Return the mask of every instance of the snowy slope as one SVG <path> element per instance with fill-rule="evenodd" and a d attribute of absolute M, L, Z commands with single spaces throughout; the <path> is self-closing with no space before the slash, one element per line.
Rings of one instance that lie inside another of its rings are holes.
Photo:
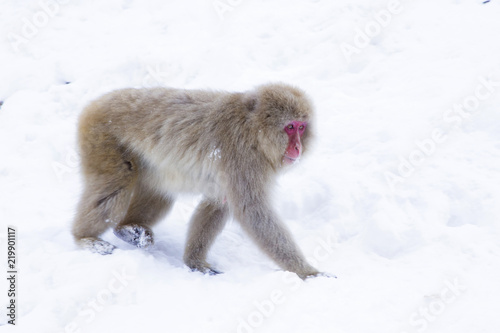
<path fill-rule="evenodd" d="M 274 1 L 194 0 L 190 1 L 130 0 L 91 1 L 21 0 L 0 3 L 0 190 L 0 266 L 7 275 L 7 224 L 17 228 L 18 270 L 17 327 L 7 325 L 7 279 L 0 280 L 0 332 L 204 332 L 258 332 L 411 333 L 416 332 L 491 333 L 500 331 L 498 316 L 500 293 L 500 111 L 500 1 L 465 0 L 421 1 L 344 0 Z M 134 249 L 108 233 L 104 238 L 120 247 L 112 256 L 100 256 L 79 250 L 68 232 L 81 188 L 75 144 L 76 119 L 83 106 L 94 98 L 115 88 L 164 85 L 187 88 L 209 88 L 240 91 L 268 81 L 283 81 L 300 86 L 310 94 L 317 108 L 318 132 L 315 151 L 279 181 L 274 204 L 310 261 L 322 270 L 336 274 L 338 279 L 317 278 L 303 282 L 290 273 L 282 272 L 253 245 L 234 221 L 227 226 L 210 253 L 209 261 L 226 274 L 212 277 L 189 272 L 181 262 L 188 219 L 199 197 L 182 197 L 171 214 L 155 228 L 157 247 L 149 252 Z"/>

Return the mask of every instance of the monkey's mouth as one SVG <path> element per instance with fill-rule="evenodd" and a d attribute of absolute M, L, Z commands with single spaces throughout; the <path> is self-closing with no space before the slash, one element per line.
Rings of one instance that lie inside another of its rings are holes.
<path fill-rule="evenodd" d="M 293 158 L 285 155 L 283 159 L 283 162 L 286 164 L 293 164 L 299 161 L 299 158 Z"/>

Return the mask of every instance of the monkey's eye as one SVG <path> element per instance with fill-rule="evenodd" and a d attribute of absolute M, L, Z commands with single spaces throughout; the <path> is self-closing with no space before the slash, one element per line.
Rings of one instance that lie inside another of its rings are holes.
<path fill-rule="evenodd" d="M 286 127 L 290 130 L 292 130 L 294 128 L 293 124 L 290 124 Z"/>
<path fill-rule="evenodd" d="M 304 128 L 304 125 L 301 125 L 299 126 L 299 130 L 302 130 L 300 131 L 304 130 L 305 126 Z"/>

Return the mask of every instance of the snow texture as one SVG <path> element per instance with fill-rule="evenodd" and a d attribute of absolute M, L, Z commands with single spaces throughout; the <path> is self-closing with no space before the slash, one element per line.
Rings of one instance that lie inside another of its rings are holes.
<path fill-rule="evenodd" d="M 268 1 L 190 0 L 186 1 L 140 0 L 79 1 L 29 0 L 0 3 L 0 265 L 6 273 L 6 225 L 18 227 L 18 318 L 16 327 L 6 324 L 7 279 L 0 279 L 0 332 L 265 332 L 392 333 L 437 332 L 442 333 L 499 332 L 500 268 L 499 217 L 500 213 L 500 1 L 466 0 L 342 0 Z M 236 223 L 230 222 L 209 253 L 208 263 L 225 274 L 210 276 L 190 271 L 181 261 L 189 218 L 200 197 L 181 197 L 168 217 L 154 228 L 155 247 L 146 252 L 107 233 L 102 238 L 118 247 L 112 255 L 102 256 L 77 248 L 69 232 L 82 185 L 76 149 L 76 126 L 79 113 L 89 101 L 115 88 L 166 86 L 181 88 L 243 91 L 268 81 L 281 81 L 297 85 L 309 93 L 317 110 L 315 148 L 280 179 L 274 193 L 274 206 L 310 261 L 321 270 L 336 275 L 337 279 L 322 277 L 303 282 L 294 275 L 280 270 L 256 248 Z"/>
<path fill-rule="evenodd" d="M 221 149 L 215 146 L 214 146 L 213 150 L 210 152 L 208 156 L 210 160 L 220 160 L 221 158 Z"/>

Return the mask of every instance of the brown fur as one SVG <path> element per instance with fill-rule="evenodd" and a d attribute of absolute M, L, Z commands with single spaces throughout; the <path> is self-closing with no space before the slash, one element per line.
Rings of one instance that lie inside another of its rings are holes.
<path fill-rule="evenodd" d="M 205 198 L 197 209 L 191 221 L 184 259 L 191 269 L 217 274 L 205 261 L 207 252 L 231 213 L 262 249 L 282 268 L 296 273 L 303 278 L 319 273 L 306 262 L 290 235 L 269 206 L 269 188 L 277 172 L 283 168 L 283 156 L 289 140 L 283 129 L 289 120 L 308 121 L 308 126 L 302 138 L 303 151 L 307 151 L 311 135 L 312 107 L 302 90 L 283 84 L 267 84 L 245 93 L 182 90 L 162 88 L 146 89 L 125 89 L 112 92 L 92 102 L 82 113 L 79 124 L 79 141 L 85 186 L 73 228 L 74 237 L 82 245 L 102 254 L 112 253 L 114 246 L 98 238 L 111 225 L 117 236 L 139 247 L 148 247 L 154 243 L 151 228 L 168 210 L 178 193 L 202 193 Z"/>

